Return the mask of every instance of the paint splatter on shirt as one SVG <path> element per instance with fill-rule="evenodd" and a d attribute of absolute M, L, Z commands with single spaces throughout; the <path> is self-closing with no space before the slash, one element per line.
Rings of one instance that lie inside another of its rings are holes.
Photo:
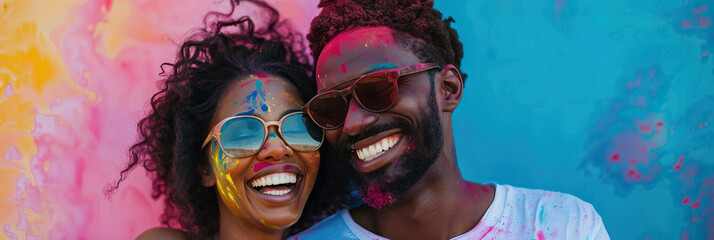
<path fill-rule="evenodd" d="M 480 222 L 472 230 L 451 239 L 455 240 L 480 239 L 526 239 L 530 240 L 557 239 L 574 239 L 593 240 L 610 239 L 608 234 L 598 213 L 594 210 L 593 206 L 571 195 L 562 193 L 514 187 L 507 185 L 495 185 L 496 190 L 493 202 Z M 296 240 L 339 239 L 361 240 L 388 239 L 372 233 L 355 223 L 347 210 L 343 210 L 318 223 L 301 233 L 287 239 Z"/>

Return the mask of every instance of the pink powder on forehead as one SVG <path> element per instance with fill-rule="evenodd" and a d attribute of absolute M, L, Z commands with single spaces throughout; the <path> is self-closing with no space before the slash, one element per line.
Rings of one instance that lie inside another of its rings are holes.
<path fill-rule="evenodd" d="M 254 80 L 251 80 L 247 82 L 241 84 L 240 87 L 244 87 L 246 85 L 253 82 L 257 81 L 257 79 L 252 79 Z"/>

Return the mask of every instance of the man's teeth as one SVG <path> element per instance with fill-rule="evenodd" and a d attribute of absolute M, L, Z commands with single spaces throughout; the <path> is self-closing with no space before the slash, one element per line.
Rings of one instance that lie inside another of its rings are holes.
<path fill-rule="evenodd" d="M 296 174 L 287 172 L 277 173 L 267 175 L 251 181 L 251 185 L 254 187 L 260 187 L 276 185 L 287 184 L 295 184 L 297 180 Z M 271 194 L 270 192 L 282 192 L 283 190 L 278 191 L 269 191 L 264 193 Z M 290 191 L 288 190 L 287 192 L 280 194 L 272 194 L 273 195 L 282 195 Z"/>
<path fill-rule="evenodd" d="M 395 145 L 399 141 L 400 137 L 398 136 L 389 136 L 369 146 L 356 150 L 357 155 L 360 160 L 365 161 L 369 161 L 379 156 Z"/>

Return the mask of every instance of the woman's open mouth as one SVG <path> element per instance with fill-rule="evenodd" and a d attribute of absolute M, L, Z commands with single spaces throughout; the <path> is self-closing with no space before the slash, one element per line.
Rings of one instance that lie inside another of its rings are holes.
<path fill-rule="evenodd" d="M 280 172 L 266 175 L 252 180 L 250 183 L 253 189 L 264 194 L 276 196 L 282 196 L 292 192 L 296 185 L 298 177 L 295 173 L 287 172 Z"/>
<path fill-rule="evenodd" d="M 263 168 L 252 178 L 246 182 L 247 187 L 252 189 L 254 194 L 261 199 L 273 202 L 280 202 L 289 201 L 297 197 L 301 191 L 301 188 L 304 177 L 303 172 L 295 164 L 277 164 Z"/>

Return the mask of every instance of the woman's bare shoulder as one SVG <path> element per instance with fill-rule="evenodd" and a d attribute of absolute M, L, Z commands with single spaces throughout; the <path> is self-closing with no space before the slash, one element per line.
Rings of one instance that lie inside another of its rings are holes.
<path fill-rule="evenodd" d="M 176 229 L 161 227 L 157 227 L 148 230 L 144 232 L 135 239 L 140 240 L 153 240 L 151 239 L 160 240 L 183 240 L 187 239 L 187 235 L 184 231 Z"/>

